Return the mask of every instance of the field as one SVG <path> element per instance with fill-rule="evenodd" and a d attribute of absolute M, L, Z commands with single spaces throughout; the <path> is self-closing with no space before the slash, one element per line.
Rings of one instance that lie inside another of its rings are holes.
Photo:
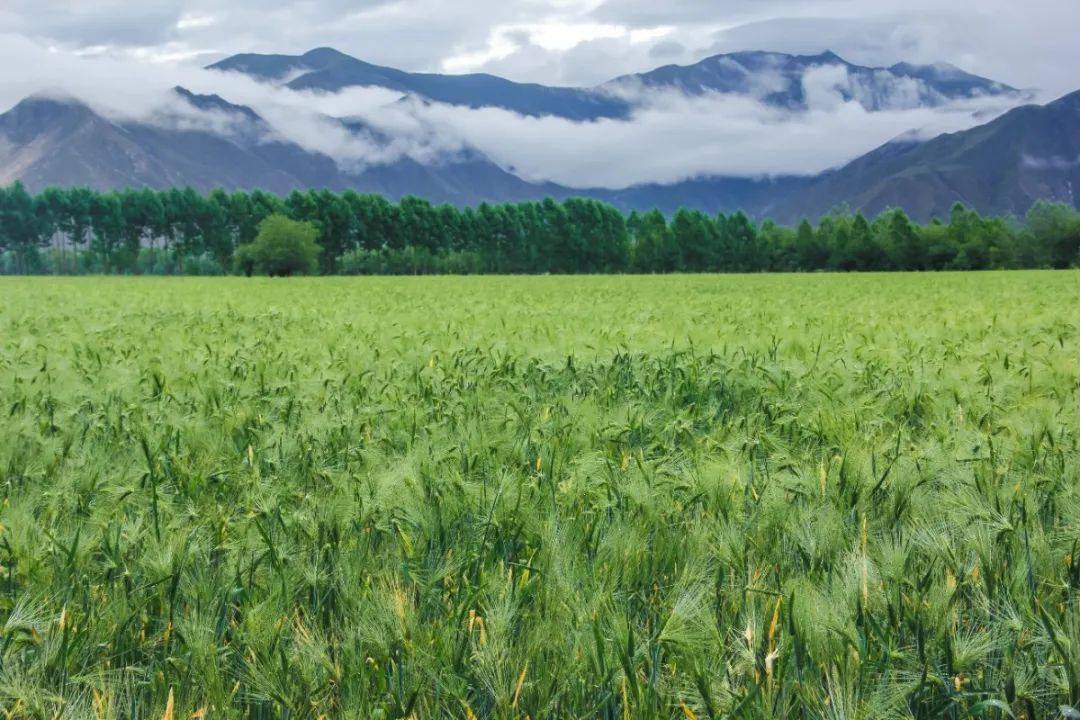
<path fill-rule="evenodd" d="M 608 718 L 1069 718 L 1080 698 L 1080 271 L 1004 273 L 875 275 L 313 279 L 0 279 L 0 709 L 10 718 Z"/>

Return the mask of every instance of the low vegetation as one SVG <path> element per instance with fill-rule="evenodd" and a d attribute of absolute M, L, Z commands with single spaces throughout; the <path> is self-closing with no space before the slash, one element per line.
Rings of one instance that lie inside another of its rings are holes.
<path fill-rule="evenodd" d="M 922 275 L 678 276 L 643 278 L 188 279 L 0 278 L 0 707 L 9 718 L 874 718 L 1074 718 L 1080 698 L 1080 274 L 1066 271 Z"/>
<path fill-rule="evenodd" d="M 234 254 L 234 262 L 248 277 L 256 272 L 273 277 L 287 277 L 297 274 L 311 274 L 317 271 L 320 248 L 316 241 L 318 229 L 310 223 L 294 221 L 283 215 L 277 214 L 266 217 L 259 223 L 257 234 L 253 242 L 238 247 Z"/>
<path fill-rule="evenodd" d="M 805 220 L 793 229 L 767 220 L 757 225 L 741 212 L 716 216 L 683 209 L 668 218 L 656 211 L 628 216 L 599 201 L 575 198 L 459 209 L 408 196 L 395 205 L 380 196 L 322 191 L 294 192 L 284 199 L 264 192 L 212 192 L 205 197 L 188 188 L 156 192 L 149 189 L 99 193 L 83 188 L 49 188 L 33 197 L 19 184 L 0 189 L 0 274 L 173 274 L 206 275 L 254 272 L 260 223 L 274 215 L 314 226 L 318 273 L 352 275 L 731 272 L 798 271 L 977 270 L 1023 268 L 1066 268 L 1080 265 L 1080 213 L 1066 205 L 1037 203 L 1024 218 L 986 218 L 958 204 L 946 219 L 917 226 L 899 209 L 872 218 L 837 210 L 813 226 Z"/>

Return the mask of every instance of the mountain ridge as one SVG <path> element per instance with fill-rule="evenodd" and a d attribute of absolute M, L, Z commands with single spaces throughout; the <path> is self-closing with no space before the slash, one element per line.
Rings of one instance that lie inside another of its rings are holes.
<path fill-rule="evenodd" d="M 350 167 L 348 163 L 283 139 L 255 110 L 213 93 L 199 94 L 177 86 L 173 96 L 181 102 L 150 123 L 108 119 L 79 101 L 45 96 L 29 97 L 0 117 L 0 184 L 19 179 L 35 190 L 50 185 L 86 185 L 94 188 L 191 186 L 197 189 L 262 189 L 281 194 L 305 187 L 380 193 L 394 199 L 413 193 L 435 202 L 465 205 L 579 195 L 605 200 L 624 210 L 659 208 L 668 213 L 682 206 L 713 212 L 741 209 L 756 217 L 770 216 L 786 222 L 822 215 L 840 203 L 872 214 L 895 204 L 921 220 L 946 212 L 953 202 L 963 201 L 986 213 L 1021 213 L 1036 199 L 1052 199 L 1079 205 L 1080 170 L 1080 93 L 1073 93 L 1045 106 L 1025 105 L 981 126 L 921 142 L 903 136 L 821 176 L 755 178 L 704 176 L 664 185 L 642 184 L 617 190 L 528 182 L 467 144 L 436 161 L 421 162 L 406 155 L 385 164 Z M 738 76 L 759 65 L 791 70 L 845 62 L 833 53 L 803 56 L 755 52 L 714 56 Z M 932 75 L 940 83 L 955 83 L 953 93 L 978 93 L 982 82 L 1011 93 L 1020 91 L 943 64 L 928 66 L 899 63 L 891 68 L 896 75 Z M 280 80 L 297 71 L 290 63 L 300 56 L 251 56 L 239 63 L 251 74 L 272 74 Z M 378 144 L 393 140 L 356 118 L 326 118 L 346 131 Z M 185 109 L 237 120 L 223 129 L 170 119 Z M 348 56 L 329 49 L 315 52 L 314 61 L 333 64 Z M 799 102 L 797 95 L 772 102 Z"/>
<path fill-rule="evenodd" d="M 841 67 L 848 73 L 847 86 L 839 88 L 843 98 L 863 103 L 871 111 L 897 107 L 899 102 L 915 99 L 923 105 L 936 106 L 948 101 L 987 95 L 1023 95 L 1016 88 L 942 64 L 936 66 L 899 63 L 890 68 L 861 66 L 848 62 L 832 51 L 809 55 L 756 51 L 712 55 L 690 65 L 666 65 L 644 73 L 622 75 L 592 87 L 549 86 L 536 83 L 520 83 L 485 73 L 462 74 L 414 73 L 366 62 L 326 46 L 297 55 L 247 53 L 230 56 L 206 67 L 211 70 L 241 73 L 262 81 L 277 83 L 294 90 L 337 92 L 349 87 L 379 87 L 439 102 L 473 108 L 496 107 L 534 117 L 551 115 L 577 121 L 627 117 L 635 105 L 628 93 L 638 87 L 676 90 L 696 96 L 707 92 L 759 95 L 762 100 L 781 107 L 801 109 L 807 105 L 801 82 L 807 73 L 820 68 Z M 777 86 L 771 93 L 755 93 L 766 72 Z"/>
<path fill-rule="evenodd" d="M 926 142 L 884 145 L 840 168 L 825 174 L 781 210 L 787 220 L 844 202 L 871 215 L 890 207 L 903 207 L 920 220 L 946 216 L 954 202 L 961 202 L 993 214 L 1022 214 L 1037 200 L 1052 200 L 1080 207 L 1080 90 L 1043 105 L 1025 105 L 1012 109 L 994 120 L 967 130 L 940 135 Z"/>
<path fill-rule="evenodd" d="M 531 116 L 554 115 L 576 120 L 626 117 L 630 108 L 625 101 L 579 88 L 553 87 L 532 83 L 518 83 L 488 74 L 446 75 L 434 73 L 413 73 L 368 63 L 330 48 L 318 48 L 299 56 L 247 54 L 231 56 L 208 66 L 210 70 L 239 72 L 264 80 L 288 80 L 282 84 L 291 89 L 332 92 L 355 86 L 374 86 L 416 95 L 438 102 L 475 108 L 498 107 Z"/>
<path fill-rule="evenodd" d="M 408 157 L 353 173 L 341 170 L 333 158 L 280 140 L 251 136 L 229 137 L 203 130 L 167 128 L 145 123 L 109 121 L 78 100 L 29 97 L 0 117 L 0 184 L 19 180 L 34 191 L 50 185 L 83 185 L 101 190 L 144 186 L 158 189 L 185 184 L 203 192 L 219 187 L 229 190 L 261 189 L 280 194 L 311 187 L 341 191 L 346 189 L 383 194 L 396 199 L 408 194 L 422 195 L 434 201 L 465 205 L 486 201 L 528 199 L 542 194 L 567 195 L 560 187 L 530 184 L 496 166 L 476 150 L 468 150 L 442 163 L 424 165 Z M 196 94 L 178 87 L 175 96 L 198 107 L 240 114 L 259 123 L 265 122 L 252 109 L 227 102 L 218 96 Z"/>
<path fill-rule="evenodd" d="M 629 85 L 658 89 L 671 88 L 693 95 L 709 93 L 735 93 L 751 95 L 771 104 L 795 110 L 807 108 L 803 82 L 809 72 L 835 67 L 844 69 L 847 77 L 837 86 L 845 101 L 855 100 L 871 111 L 907 107 L 916 99 L 919 106 L 935 107 L 951 101 L 991 95 L 1025 96 L 1025 92 L 1002 83 L 965 72 L 953 66 L 941 63 L 936 66 L 899 63 L 888 68 L 864 66 L 849 62 L 830 50 L 810 56 L 760 51 L 745 51 L 711 56 L 689 65 L 666 65 L 648 72 L 622 76 L 606 83 L 602 87 Z M 763 79 L 776 83 L 772 88 Z"/>

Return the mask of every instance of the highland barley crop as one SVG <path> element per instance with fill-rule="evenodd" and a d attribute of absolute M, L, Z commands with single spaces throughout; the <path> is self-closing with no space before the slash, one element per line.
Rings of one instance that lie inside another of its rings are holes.
<path fill-rule="evenodd" d="M 8 718 L 607 718 L 1075 718 L 1080 697 L 1080 272 L 1065 271 L 927 275 L 302 279 L 0 279 L 0 710 Z"/>

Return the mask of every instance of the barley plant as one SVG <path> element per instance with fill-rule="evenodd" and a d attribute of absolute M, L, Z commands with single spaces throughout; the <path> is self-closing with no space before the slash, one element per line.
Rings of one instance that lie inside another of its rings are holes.
<path fill-rule="evenodd" d="M 937 275 L 296 279 L 4 279 L 0 293 L 0 706 L 6 718 L 453 718 L 506 720 L 560 718 L 813 718 L 842 720 L 904 718 L 1078 718 L 1080 690 L 1080 272 Z"/>

